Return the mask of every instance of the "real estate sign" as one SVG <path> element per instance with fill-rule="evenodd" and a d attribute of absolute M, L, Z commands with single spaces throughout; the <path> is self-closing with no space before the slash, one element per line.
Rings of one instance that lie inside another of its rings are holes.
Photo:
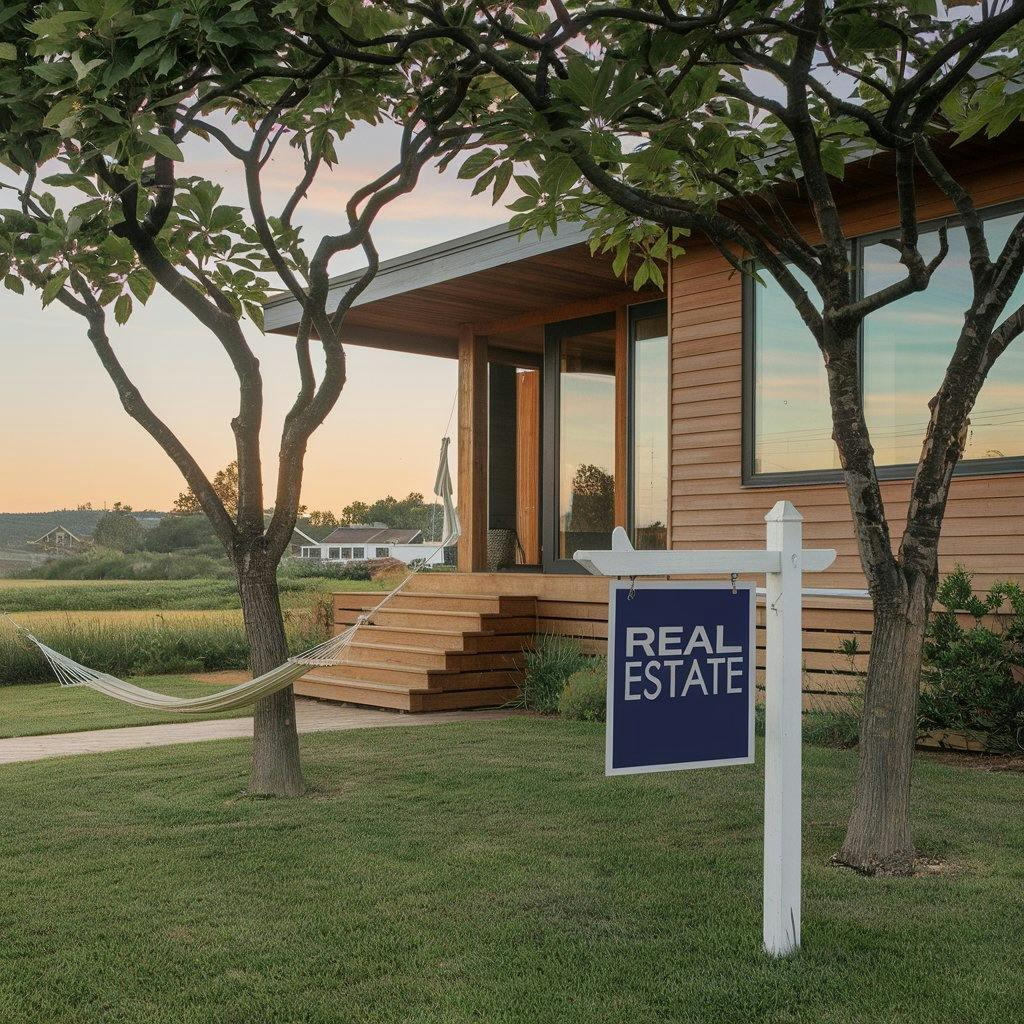
<path fill-rule="evenodd" d="M 754 758 L 755 591 L 752 583 L 616 582 L 610 583 L 606 760 L 606 774 L 614 775 L 751 763 Z"/>

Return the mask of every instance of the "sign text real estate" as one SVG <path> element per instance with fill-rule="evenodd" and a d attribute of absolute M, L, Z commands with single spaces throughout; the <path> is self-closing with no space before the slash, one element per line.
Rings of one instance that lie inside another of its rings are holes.
<path fill-rule="evenodd" d="M 677 582 L 610 583 L 606 773 L 612 775 L 751 763 L 754 755 L 754 593 L 753 584 L 700 584 Z"/>

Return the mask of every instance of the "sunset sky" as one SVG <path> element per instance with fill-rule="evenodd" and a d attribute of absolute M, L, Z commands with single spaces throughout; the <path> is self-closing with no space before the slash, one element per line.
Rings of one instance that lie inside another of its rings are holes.
<path fill-rule="evenodd" d="M 124 413 L 87 340 L 81 320 L 56 304 L 42 310 L 37 292 L 20 296 L 0 289 L 2 371 L 0 389 L 0 511 L 35 511 L 91 503 L 96 507 L 122 500 L 138 508 L 166 509 L 185 486 L 175 466 L 141 428 Z M 439 442 L 452 406 L 456 376 L 455 361 L 348 347 L 348 383 L 334 412 L 311 441 L 302 501 L 312 508 L 338 510 L 350 501 L 431 490 Z M 139 309 L 125 328 L 110 327 L 117 351 L 146 398 L 175 429 L 211 475 L 235 456 L 229 423 L 238 399 L 234 375 L 217 341 L 159 289 L 145 308 Z M 383 259 L 499 223 L 508 215 L 484 197 L 471 197 L 469 184 L 430 169 L 413 194 L 395 202 L 380 218 L 373 236 Z M 359 130 L 344 146 L 341 168 L 320 180 L 304 208 L 307 237 L 343 226 L 340 214 L 352 189 L 373 177 L 393 159 L 397 133 L 388 127 Z M 247 331 L 262 363 L 266 392 L 264 458 L 270 495 L 282 417 L 293 399 L 296 385 L 293 351 L 287 338 Z M 233 169 L 209 153 L 186 150 L 185 172 L 223 179 L 229 200 L 239 201 L 238 182 L 223 176 Z M 294 167 L 285 156 L 267 170 L 268 193 L 284 194 L 295 180 Z M 353 269 L 362 262 L 352 253 L 331 269 L 334 274 Z"/>

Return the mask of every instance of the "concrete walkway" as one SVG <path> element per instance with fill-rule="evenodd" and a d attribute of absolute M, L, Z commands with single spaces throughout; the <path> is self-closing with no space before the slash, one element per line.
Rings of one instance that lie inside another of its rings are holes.
<path fill-rule="evenodd" d="M 252 737 L 253 718 L 236 718 L 117 728 L 26 737 L 0 739 L 0 765 L 56 757 L 170 745 L 222 739 Z M 338 731 L 383 726 L 414 726 L 473 720 L 492 720 L 506 717 L 513 712 L 503 710 L 461 711 L 408 714 L 375 710 L 309 700 L 298 699 L 297 704 L 298 732 Z"/>

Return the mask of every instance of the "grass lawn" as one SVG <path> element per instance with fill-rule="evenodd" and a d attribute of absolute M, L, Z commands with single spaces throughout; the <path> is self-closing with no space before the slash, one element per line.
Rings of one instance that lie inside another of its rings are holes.
<path fill-rule="evenodd" d="M 760 766 L 603 779 L 603 734 L 597 726 L 523 717 L 496 722 L 309 735 L 302 740 L 312 795 L 300 801 L 257 801 L 242 797 L 249 745 L 239 741 L 40 762 L 0 769 L 5 825 L 0 835 L 0 1020 L 19 1023 L 201 1024 L 358 1022 L 387 1024 L 662 1022 L 874 1024 L 1019 1020 L 1024 977 L 1024 824 L 1021 777 L 921 761 L 915 783 L 916 833 L 923 851 L 950 861 L 950 872 L 906 880 L 868 880 L 828 865 L 841 839 L 855 763 L 851 752 L 806 748 L 804 949 L 793 959 L 773 963 L 760 952 L 760 818 L 763 784 Z"/>
<path fill-rule="evenodd" d="M 55 680 L 52 684 L 33 684 L 0 686 L 0 738 L 161 723 L 216 718 L 240 717 L 251 713 L 251 708 L 213 714 L 185 715 L 141 709 L 107 697 L 85 687 L 61 688 Z M 133 677 L 132 683 L 172 695 L 188 697 L 209 693 L 215 686 L 182 676 Z"/>

